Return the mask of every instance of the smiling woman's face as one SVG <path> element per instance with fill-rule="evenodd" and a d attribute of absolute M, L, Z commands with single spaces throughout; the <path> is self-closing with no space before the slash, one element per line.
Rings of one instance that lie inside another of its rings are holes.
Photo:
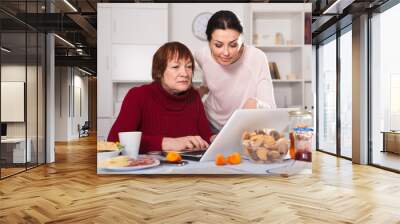
<path fill-rule="evenodd" d="M 209 43 L 212 55 L 217 62 L 222 65 L 228 65 L 234 62 L 239 59 L 242 47 L 242 39 L 240 34 L 238 31 L 231 29 L 217 29 L 211 33 L 211 39 Z"/>
<path fill-rule="evenodd" d="M 178 94 L 183 92 L 187 90 L 191 87 L 193 71 L 192 73 L 192 63 L 189 58 L 185 59 L 178 59 L 178 57 L 174 57 L 174 59 L 168 61 L 167 65 L 162 78 L 161 83 L 164 89 L 171 94 Z"/>

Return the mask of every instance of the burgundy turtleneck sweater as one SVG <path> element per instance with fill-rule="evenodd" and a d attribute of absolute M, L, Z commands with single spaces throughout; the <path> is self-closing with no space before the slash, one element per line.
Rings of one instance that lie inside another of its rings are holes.
<path fill-rule="evenodd" d="M 198 93 L 192 88 L 181 95 L 177 96 L 172 95 L 165 91 L 159 82 L 153 82 L 153 83 L 130 89 L 125 97 L 119 114 L 108 135 L 108 141 L 118 141 L 118 133 L 129 131 L 141 131 L 142 135 L 140 147 L 140 153 L 144 153 L 148 151 L 162 150 L 162 138 L 167 137 L 175 138 L 178 137 L 199 135 L 210 144 L 211 132 L 201 99 Z"/>

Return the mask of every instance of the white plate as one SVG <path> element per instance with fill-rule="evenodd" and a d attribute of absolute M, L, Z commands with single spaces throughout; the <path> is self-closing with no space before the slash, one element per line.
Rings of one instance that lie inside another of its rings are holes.
<path fill-rule="evenodd" d="M 107 152 L 97 152 L 97 160 L 100 161 L 115 157 L 119 155 L 123 150 L 124 149 L 121 149 L 119 150 Z"/>
<path fill-rule="evenodd" d="M 153 164 L 137 166 L 118 167 L 102 167 L 101 169 L 109 171 L 133 171 L 138 170 L 145 169 L 157 166 L 161 165 L 160 164 L 160 160 L 154 158 L 154 160 L 155 160 Z"/>

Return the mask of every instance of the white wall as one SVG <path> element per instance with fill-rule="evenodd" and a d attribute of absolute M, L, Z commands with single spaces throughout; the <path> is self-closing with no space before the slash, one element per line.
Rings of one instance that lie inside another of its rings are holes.
<path fill-rule="evenodd" d="M 170 3 L 169 6 L 169 41 L 179 41 L 183 43 L 189 47 L 193 52 L 207 45 L 207 41 L 200 40 L 193 35 L 192 30 L 192 22 L 195 17 L 199 14 L 205 12 L 209 12 L 214 13 L 220 10 L 230 10 L 234 12 L 239 18 L 242 22 L 244 27 L 244 38 L 246 43 L 250 43 L 250 33 L 248 24 L 249 22 L 247 12 L 246 10 L 249 4 L 227 3 L 188 3 L 184 4 L 180 3 Z"/>
<path fill-rule="evenodd" d="M 83 125 L 84 122 L 88 120 L 88 78 L 82 74 L 79 70 L 68 67 L 56 67 L 55 96 L 55 141 L 67 141 L 78 138 L 78 124 Z M 79 113 L 79 108 L 75 107 L 79 104 L 77 94 L 78 94 L 76 90 L 80 89 L 82 110 L 82 114 Z"/>
<path fill-rule="evenodd" d="M 71 132 L 72 138 L 77 138 L 79 137 L 78 128 L 77 130 L 78 124 L 81 126 L 83 125 L 85 121 L 88 121 L 88 77 L 86 76 L 82 76 L 81 72 L 75 69 L 74 82 L 75 91 L 72 93 L 76 95 L 74 96 L 73 96 L 75 107 L 74 105 L 75 113 L 71 114 L 73 115 L 72 123 L 71 128 L 72 126 Z M 78 99 L 79 101 L 77 90 L 79 90 L 80 88 L 80 97 L 81 103 L 77 102 Z M 81 107 L 81 113 L 79 113 L 79 109 L 78 107 L 79 103 Z"/>
<path fill-rule="evenodd" d="M 56 67 L 55 70 L 55 141 L 68 141 L 68 130 L 69 108 L 69 104 L 68 100 L 69 100 L 68 92 L 70 80 L 69 73 L 69 69 L 66 67 Z"/>
<path fill-rule="evenodd" d="M 35 66 L 13 63 L 15 64 L 2 64 L 1 71 L 2 81 L 12 81 L 25 82 L 26 86 L 26 108 L 24 104 L 21 109 L 22 114 L 26 112 L 26 121 L 20 122 L 7 122 L 7 137 L 14 138 L 12 137 L 24 138 L 25 134 L 29 140 L 30 145 L 32 160 L 36 162 L 36 158 L 38 158 L 40 163 L 44 163 L 44 144 L 44 127 L 45 123 L 44 118 L 44 91 L 43 80 L 44 76 L 41 66 Z M 10 108 L 1 108 L 1 110 L 13 110 Z M 13 111 L 6 111 L 9 112 Z"/>
<path fill-rule="evenodd" d="M 24 82 L 26 83 L 25 77 L 26 73 L 26 68 L 28 72 L 28 74 L 32 74 L 32 72 L 36 72 L 36 68 L 35 68 L 31 66 L 25 67 L 25 63 L 24 65 L 12 64 L 8 64 L 10 65 L 2 65 L 1 68 L 1 80 L 4 81 L 13 81 Z M 10 137 L 25 137 L 25 122 L 9 122 L 7 126 L 7 136 Z M 36 94 L 31 94 L 27 93 L 28 97 L 32 96 L 36 97 Z M 1 108 L 1 110 L 7 110 L 7 108 Z M 29 117 L 28 120 L 30 120 Z"/>

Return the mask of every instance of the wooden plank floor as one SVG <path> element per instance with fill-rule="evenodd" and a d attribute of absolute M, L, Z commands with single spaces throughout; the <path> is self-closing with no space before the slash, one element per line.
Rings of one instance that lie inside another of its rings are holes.
<path fill-rule="evenodd" d="M 340 159 L 321 153 L 314 153 L 313 174 L 292 176 L 287 178 L 276 176 L 231 175 L 227 176 L 135 176 L 129 175 L 97 176 L 96 171 L 95 138 L 86 138 L 80 141 L 71 142 L 67 144 L 57 144 L 56 163 L 40 167 L 4 180 L 0 181 L 0 223 L 222 223 L 383 223 L 400 223 L 400 175 L 368 166 L 352 165 L 350 161 Z"/>

